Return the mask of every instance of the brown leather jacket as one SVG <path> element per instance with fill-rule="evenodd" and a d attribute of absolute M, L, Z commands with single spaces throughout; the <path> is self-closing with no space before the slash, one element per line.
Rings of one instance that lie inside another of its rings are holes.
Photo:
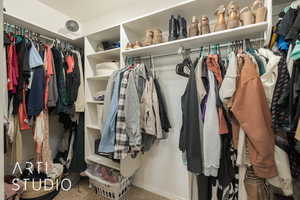
<path fill-rule="evenodd" d="M 275 164 L 274 153 L 275 144 L 273 131 L 271 127 L 271 114 L 266 99 L 263 86 L 257 71 L 257 66 L 247 54 L 242 55 L 244 60 L 241 71 L 240 78 L 237 85 L 237 89 L 233 98 L 232 111 L 239 124 L 243 129 L 247 136 L 247 145 L 249 152 L 250 161 L 253 166 L 256 176 L 264 178 L 269 178 L 277 176 L 278 172 Z"/>

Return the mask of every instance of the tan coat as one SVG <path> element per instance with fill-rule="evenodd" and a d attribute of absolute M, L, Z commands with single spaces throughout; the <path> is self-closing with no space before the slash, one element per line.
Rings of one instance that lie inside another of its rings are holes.
<path fill-rule="evenodd" d="M 256 70 L 257 66 L 251 59 L 250 56 L 243 54 L 244 62 L 241 72 L 236 92 L 233 98 L 232 111 L 234 115 L 245 132 L 247 136 L 247 145 L 249 148 L 250 160 L 256 175 L 263 178 L 270 178 L 278 175 L 274 157 L 274 150 L 275 146 L 274 135 L 271 126 L 271 114 L 267 104 L 266 97 L 262 83 Z"/>

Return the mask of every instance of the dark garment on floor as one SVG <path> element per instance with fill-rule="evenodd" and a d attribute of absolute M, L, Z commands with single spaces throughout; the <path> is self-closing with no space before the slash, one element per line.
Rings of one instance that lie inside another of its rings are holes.
<path fill-rule="evenodd" d="M 33 69 L 33 76 L 31 88 L 29 92 L 28 103 L 28 115 L 31 116 L 36 116 L 40 114 L 44 107 L 44 102 L 45 82 L 45 76 L 44 67 L 42 66 L 40 66 Z"/>
<path fill-rule="evenodd" d="M 276 32 L 277 34 L 285 37 L 288 33 L 290 29 L 294 23 L 295 19 L 297 16 L 297 9 L 290 8 L 287 12 L 287 13 L 284 14 L 283 19 L 279 22 L 278 27 Z"/>
<path fill-rule="evenodd" d="M 159 108 L 159 112 L 161 124 L 162 129 L 166 132 L 169 132 L 169 130 L 171 127 L 169 119 L 167 114 L 165 100 L 162 94 L 161 89 L 159 83 L 157 79 L 154 79 L 154 83 L 158 98 Z"/>
<path fill-rule="evenodd" d="M 27 198 L 25 199 L 20 198 L 20 200 L 52 200 L 58 195 L 60 191 L 60 186 L 58 191 L 57 189 L 56 191 L 56 189 L 48 194 L 45 195 L 40 197 L 28 199 Z"/>
<path fill-rule="evenodd" d="M 275 132 L 282 131 L 288 131 L 289 129 L 289 122 L 288 103 L 288 99 L 289 85 L 290 77 L 287 66 L 286 59 L 286 53 L 282 52 L 281 59 L 278 65 L 278 75 L 276 83 L 274 90 L 273 95 L 271 106 L 272 122 L 272 126 Z"/>
<path fill-rule="evenodd" d="M 80 113 L 79 120 L 77 125 L 73 134 L 75 134 L 74 142 L 73 147 L 73 156 L 70 167 L 70 172 L 79 173 L 80 173 L 86 170 L 87 166 L 85 160 L 85 144 L 84 125 L 84 113 Z"/>
<path fill-rule="evenodd" d="M 190 74 L 189 80 L 187 84 L 185 92 L 181 98 L 182 116 L 182 125 L 179 144 L 179 148 L 182 152 L 186 152 L 187 162 L 187 167 L 189 171 L 194 173 L 198 173 L 198 174 L 202 172 L 202 156 L 200 138 L 200 132 L 201 134 L 200 125 L 200 115 L 198 99 L 196 81 L 195 72 L 193 67 Z M 196 67 L 198 59 L 194 64 Z"/>

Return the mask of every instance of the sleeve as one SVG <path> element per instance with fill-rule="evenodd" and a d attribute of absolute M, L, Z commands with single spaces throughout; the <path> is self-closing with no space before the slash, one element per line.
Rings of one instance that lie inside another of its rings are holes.
<path fill-rule="evenodd" d="M 142 141 L 142 137 L 140 131 L 140 114 L 139 103 L 139 99 L 136 86 L 135 83 L 134 74 L 132 71 L 129 75 L 128 84 L 126 91 L 125 108 L 126 131 L 126 132 L 129 138 L 129 145 L 133 147 L 136 147 L 141 145 Z"/>
<path fill-rule="evenodd" d="M 273 177 L 277 175 L 277 170 L 275 165 L 274 154 L 275 143 L 274 138 L 273 132 L 271 126 L 271 114 L 269 110 L 267 105 L 266 98 L 262 84 L 258 77 L 257 77 L 243 84 L 237 91 L 233 102 L 232 111 L 247 135 L 249 148 L 250 158 L 252 164 L 255 172 L 257 176 L 264 178 L 269 178 Z"/>

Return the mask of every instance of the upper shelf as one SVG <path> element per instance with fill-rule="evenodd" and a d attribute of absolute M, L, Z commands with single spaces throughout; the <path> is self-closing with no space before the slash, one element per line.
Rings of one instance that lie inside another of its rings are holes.
<path fill-rule="evenodd" d="M 119 40 L 120 38 L 120 25 L 117 25 L 115 26 L 101 30 L 97 32 L 90 34 L 87 36 L 89 40 L 98 41 L 115 40 Z"/>
<path fill-rule="evenodd" d="M 87 55 L 87 57 L 88 59 L 92 59 L 97 61 L 110 60 L 119 60 L 120 58 L 120 48 L 115 48 L 113 49 L 108 50 L 104 51 L 101 51 Z"/>
<path fill-rule="evenodd" d="M 135 49 L 126 50 L 122 51 L 123 55 L 128 56 L 148 56 L 152 55 L 152 56 L 171 53 L 177 52 L 178 48 L 183 46 L 183 47 L 192 49 L 197 48 L 210 44 L 215 44 L 238 40 L 255 38 L 260 36 L 263 37 L 263 33 L 267 30 L 268 26 L 268 22 L 261 22 L 263 23 L 254 24 L 226 30 L 193 37 L 162 43 Z"/>
<path fill-rule="evenodd" d="M 134 34 L 144 36 L 146 30 L 151 29 L 158 28 L 162 30 L 168 30 L 170 16 L 173 15 L 176 17 L 179 15 L 186 18 L 188 24 L 190 24 L 193 16 L 195 16 L 199 19 L 204 15 L 209 17 L 210 24 L 213 24 L 216 18 L 215 11 L 219 6 L 223 4 L 227 7 L 230 1 L 230 0 L 223 1 L 217 0 L 206 1 L 200 0 L 188 0 L 183 2 L 179 3 L 167 8 L 150 13 L 144 16 L 139 17 L 123 23 L 123 27 Z M 254 0 L 245 0 L 241 1 L 237 1 L 240 8 L 251 5 L 253 4 Z"/>

